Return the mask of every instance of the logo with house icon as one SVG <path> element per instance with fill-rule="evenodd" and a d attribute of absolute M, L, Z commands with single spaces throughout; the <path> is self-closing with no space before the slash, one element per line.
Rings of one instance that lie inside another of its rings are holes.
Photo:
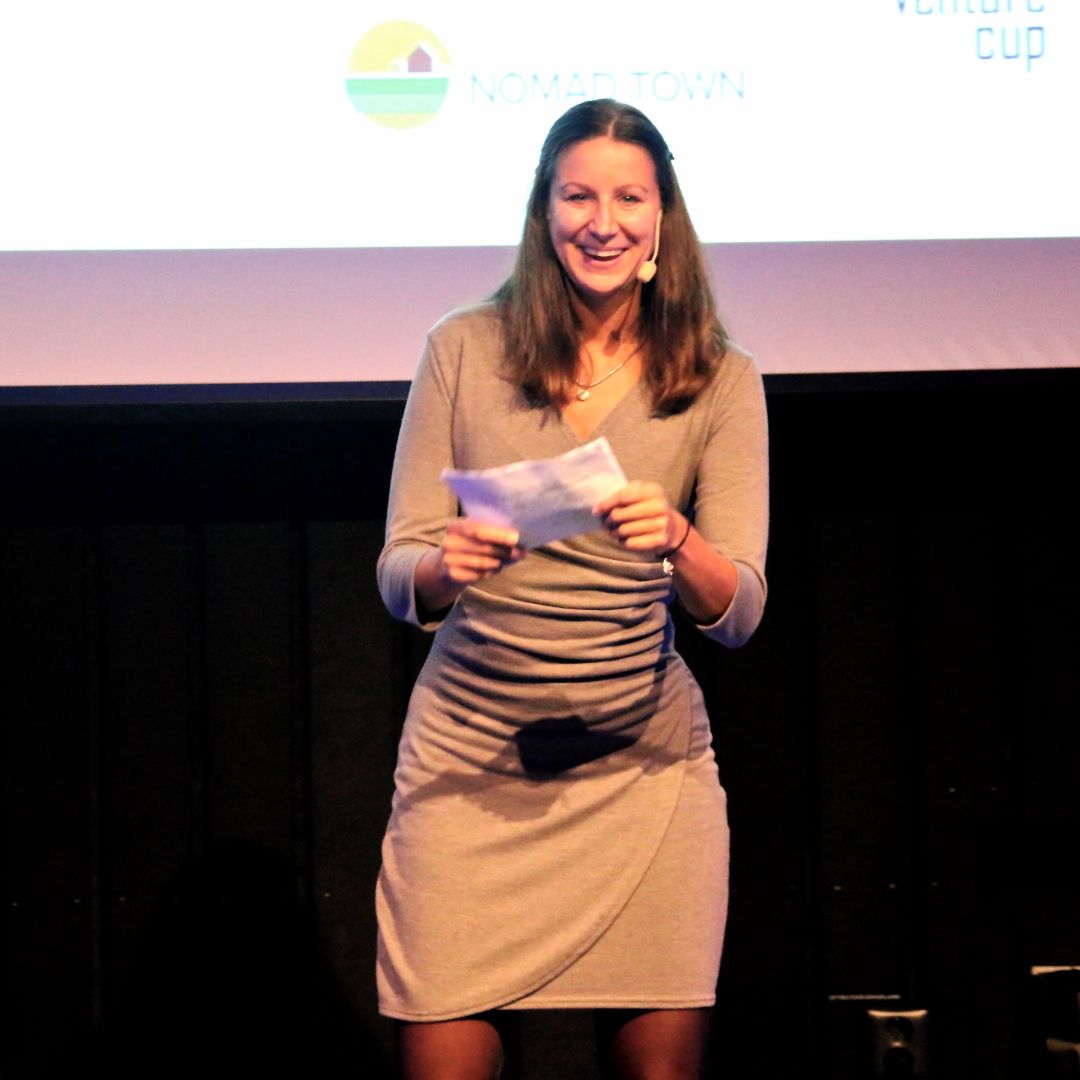
<path fill-rule="evenodd" d="M 446 96 L 449 80 L 450 58 L 445 46 L 430 30 L 414 22 L 394 21 L 378 25 L 363 35 L 355 45 L 350 56 L 345 81 L 346 91 L 355 109 L 383 127 L 395 129 L 415 128 L 429 122 L 436 114 Z"/>

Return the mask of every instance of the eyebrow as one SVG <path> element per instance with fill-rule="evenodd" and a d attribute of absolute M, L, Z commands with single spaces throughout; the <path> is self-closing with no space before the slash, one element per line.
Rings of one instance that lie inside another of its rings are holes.
<path fill-rule="evenodd" d="M 583 181 L 572 179 L 568 179 L 559 183 L 553 185 L 554 189 L 560 190 L 572 186 L 586 188 L 590 190 L 594 190 L 591 185 Z M 614 190 L 618 191 L 632 188 L 638 190 L 647 192 L 654 189 L 649 185 L 632 182 L 627 182 L 616 186 Z"/>

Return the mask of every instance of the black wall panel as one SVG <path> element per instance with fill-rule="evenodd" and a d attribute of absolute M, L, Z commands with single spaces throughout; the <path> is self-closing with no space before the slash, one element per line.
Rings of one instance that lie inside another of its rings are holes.
<path fill-rule="evenodd" d="M 373 581 L 400 402 L 9 408 L 0 409 L 0 580 L 6 841 L 6 1075 L 31 1078 L 101 1065 L 117 1075 L 192 1071 L 210 1054 L 238 1068 L 285 1066 L 311 1073 L 384 1064 L 392 1029 L 375 1017 L 373 893 L 401 718 L 427 639 L 386 616 Z M 1080 878 L 1073 853 L 1080 820 L 1074 772 L 1080 753 L 1075 670 L 1080 536 L 1070 514 L 1076 459 L 1071 413 L 1080 383 L 1072 372 L 1030 376 L 772 385 L 773 513 L 769 607 L 761 631 L 743 651 L 726 654 L 680 623 L 678 640 L 706 691 L 733 825 L 733 890 L 712 1057 L 717 1076 L 868 1075 L 866 1007 L 930 1009 L 936 1076 L 1038 1077 L 1032 964 L 1080 964 Z M 523 1078 L 593 1077 L 587 1017 L 554 1014 L 525 1021 Z"/>
<path fill-rule="evenodd" d="M 98 774 L 99 722 L 93 606 L 97 594 L 91 543 L 78 525 L 32 524 L 7 527 L 0 534 L 0 601 L 5 633 L 2 639 L 2 695 L 6 880 L 5 909 L 5 1057 L 19 1062 L 73 1033 L 90 1029 L 101 1017 L 100 954 L 101 935 L 99 826 L 101 793 Z"/>

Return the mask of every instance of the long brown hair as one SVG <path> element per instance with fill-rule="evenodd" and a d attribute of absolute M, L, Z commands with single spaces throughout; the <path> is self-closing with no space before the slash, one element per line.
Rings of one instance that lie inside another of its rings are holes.
<path fill-rule="evenodd" d="M 548 214 L 550 191 L 560 153 L 576 143 L 602 136 L 643 147 L 655 165 L 663 212 L 658 270 L 652 282 L 642 285 L 637 332 L 644 360 L 643 377 L 651 393 L 655 413 L 665 415 L 683 411 L 707 385 L 726 350 L 727 336 L 717 316 L 701 250 L 672 166 L 672 156 L 662 136 L 649 119 L 636 108 L 608 99 L 595 99 L 575 105 L 555 122 L 544 141 L 528 203 L 524 232 L 511 275 L 494 295 L 503 319 L 509 365 L 532 405 L 561 404 L 572 392 L 580 345 L 579 326 L 567 291 L 572 288 L 550 240 Z"/>

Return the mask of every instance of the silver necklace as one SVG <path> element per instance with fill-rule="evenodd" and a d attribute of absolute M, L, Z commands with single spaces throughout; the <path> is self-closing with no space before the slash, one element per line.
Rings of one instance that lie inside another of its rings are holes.
<path fill-rule="evenodd" d="M 637 347 L 623 360 L 600 378 L 588 383 L 582 383 L 575 378 L 571 381 L 580 389 L 576 396 L 578 400 L 584 402 L 591 396 L 591 389 L 601 384 L 621 369 L 639 350 L 641 346 Z M 590 360 L 590 367 L 594 368 L 594 359 L 587 345 L 583 340 L 582 345 Z"/>

